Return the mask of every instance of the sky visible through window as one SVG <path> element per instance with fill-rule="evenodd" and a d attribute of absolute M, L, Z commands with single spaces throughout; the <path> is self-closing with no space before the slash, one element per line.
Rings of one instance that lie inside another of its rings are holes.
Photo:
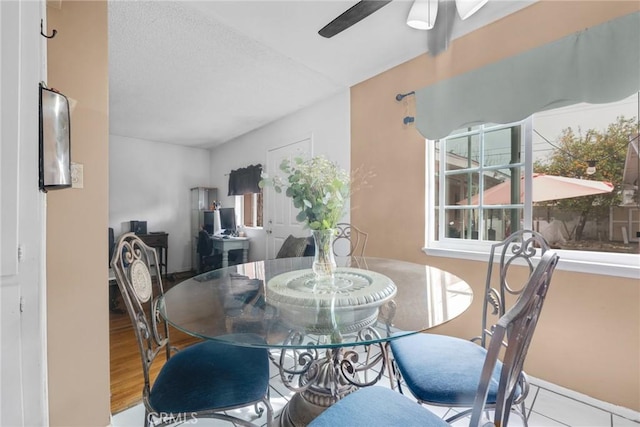
<path fill-rule="evenodd" d="M 609 124 L 614 123 L 619 116 L 623 116 L 628 119 L 635 117 L 637 122 L 639 114 L 638 93 L 618 102 L 606 104 L 588 104 L 582 103 L 570 106 L 534 114 L 533 119 L 533 160 L 542 160 L 555 149 L 547 140 L 556 145 L 563 130 L 570 127 L 577 133 L 579 128 L 583 135 L 589 128 L 600 132 L 605 131 Z"/>

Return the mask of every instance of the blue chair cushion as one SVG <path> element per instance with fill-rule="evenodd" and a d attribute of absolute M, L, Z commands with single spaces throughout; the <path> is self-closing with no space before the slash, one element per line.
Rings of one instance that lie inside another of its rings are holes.
<path fill-rule="evenodd" d="M 308 427 L 333 427 L 337 426 L 364 427 L 387 426 L 420 427 L 439 427 L 450 426 L 444 420 L 405 396 L 386 388 L 378 386 L 373 386 L 360 389 L 334 404 L 324 411 L 310 423 Z"/>
<path fill-rule="evenodd" d="M 391 349 L 399 370 L 409 389 L 416 398 L 427 403 L 448 406 L 473 406 L 487 352 L 485 348 L 470 341 L 448 336 L 421 333 L 397 339 L 391 342 Z M 499 360 L 494 369 L 488 392 L 487 404 L 495 404 L 497 395 L 502 364 Z M 521 392 L 519 386 L 516 390 L 516 398 Z"/>
<path fill-rule="evenodd" d="M 178 352 L 169 359 L 162 368 L 152 387 L 149 401 L 154 411 L 170 413 L 191 412 L 245 405 L 259 400 L 266 395 L 269 381 L 269 365 L 267 349 L 236 346 L 217 341 L 207 341 L 190 346 Z"/>

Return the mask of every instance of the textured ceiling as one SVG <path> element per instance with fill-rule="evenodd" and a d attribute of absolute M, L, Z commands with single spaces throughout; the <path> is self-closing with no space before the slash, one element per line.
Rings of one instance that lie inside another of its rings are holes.
<path fill-rule="evenodd" d="M 294 1 L 129 1 L 109 1 L 110 134 L 197 147 L 213 147 L 323 99 L 427 51 L 427 32 L 410 29 L 405 23 L 412 1 L 396 0 L 337 36 L 327 40 L 317 34 L 318 30 L 357 1 L 304 0 Z M 530 5 L 531 1 L 492 0 L 482 9 L 466 21 L 454 21 L 453 38 L 461 36 L 518 9 Z"/>

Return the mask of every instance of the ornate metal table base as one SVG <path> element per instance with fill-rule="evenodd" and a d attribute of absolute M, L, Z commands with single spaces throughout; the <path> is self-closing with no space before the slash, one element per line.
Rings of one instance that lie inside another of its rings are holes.
<path fill-rule="evenodd" d="M 284 409 L 280 418 L 280 427 L 298 427 L 305 426 L 329 406 L 361 387 L 371 385 L 378 381 L 382 376 L 387 365 L 387 347 L 383 344 L 374 344 L 366 347 L 367 358 L 363 363 L 359 363 L 360 355 L 354 350 L 345 350 L 344 348 L 292 350 L 283 350 L 278 361 L 272 356 L 272 361 L 279 367 L 281 379 L 287 388 L 296 392 Z M 291 332 L 287 339 L 289 343 L 300 342 L 306 338 L 298 332 Z M 358 333 L 363 336 L 371 335 L 379 338 L 377 331 L 372 328 L 366 328 Z M 369 382 L 367 379 L 367 372 L 377 365 L 381 368 Z M 359 373 L 364 373 L 364 381 L 361 381 Z"/>
<path fill-rule="evenodd" d="M 318 369 L 318 374 L 314 382 L 311 382 L 306 390 L 296 393 L 285 407 L 280 418 L 280 425 L 283 427 L 304 426 L 308 425 L 311 421 L 329 406 L 355 390 L 359 387 L 349 383 L 342 375 L 336 373 L 332 359 L 340 357 L 341 349 L 336 349 L 331 351 L 334 355 L 329 355 L 324 361 L 320 361 L 313 369 Z M 354 373 L 352 380 L 357 381 L 357 373 Z"/>

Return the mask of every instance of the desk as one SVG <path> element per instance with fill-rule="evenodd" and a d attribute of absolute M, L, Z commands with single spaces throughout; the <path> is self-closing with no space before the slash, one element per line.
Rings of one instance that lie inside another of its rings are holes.
<path fill-rule="evenodd" d="M 250 239 L 246 237 L 234 237 L 224 238 L 217 236 L 213 236 L 211 237 L 213 244 L 213 252 L 222 252 L 222 268 L 226 268 L 229 266 L 228 259 L 228 254 L 230 250 L 242 250 L 242 263 L 247 263 L 250 244 Z"/>
<path fill-rule="evenodd" d="M 154 248 L 158 252 L 159 262 L 160 263 L 159 268 L 160 274 L 165 278 L 167 274 L 168 260 L 168 233 L 162 232 L 153 232 L 148 234 L 141 234 L 137 235 L 143 242 L 149 246 Z"/>
<path fill-rule="evenodd" d="M 381 378 L 388 366 L 387 341 L 423 331 L 451 320 L 466 310 L 472 302 L 472 292 L 468 284 L 453 274 L 433 267 L 389 259 L 350 257 L 336 259 L 341 270 L 357 269 L 365 276 L 371 272 L 385 276 L 395 284 L 395 294 L 373 310 L 373 318 L 361 310 L 369 305 L 336 307 L 349 292 L 345 287 L 337 292 L 337 299 L 328 299 L 338 303 L 327 306 L 327 293 L 308 293 L 308 301 L 298 307 L 300 314 L 296 315 L 296 308 L 286 307 L 273 300 L 273 287 L 282 277 L 292 271 L 310 272 L 313 257 L 276 259 L 243 264 L 204 273 L 176 285 L 161 298 L 159 306 L 161 315 L 173 326 L 187 333 L 204 339 L 221 340 L 235 345 L 269 347 L 272 361 L 278 368 L 284 385 L 297 392 L 284 409 L 280 419 L 283 426 L 306 425 L 327 407 L 361 386 L 371 385 Z M 361 364 L 354 349 L 358 346 L 369 346 L 371 357 Z M 380 368 L 371 380 L 366 376 L 372 372 L 372 368 Z M 329 333 L 323 328 L 328 324 L 336 327 Z M 318 321 L 309 322 L 314 313 Z"/>

